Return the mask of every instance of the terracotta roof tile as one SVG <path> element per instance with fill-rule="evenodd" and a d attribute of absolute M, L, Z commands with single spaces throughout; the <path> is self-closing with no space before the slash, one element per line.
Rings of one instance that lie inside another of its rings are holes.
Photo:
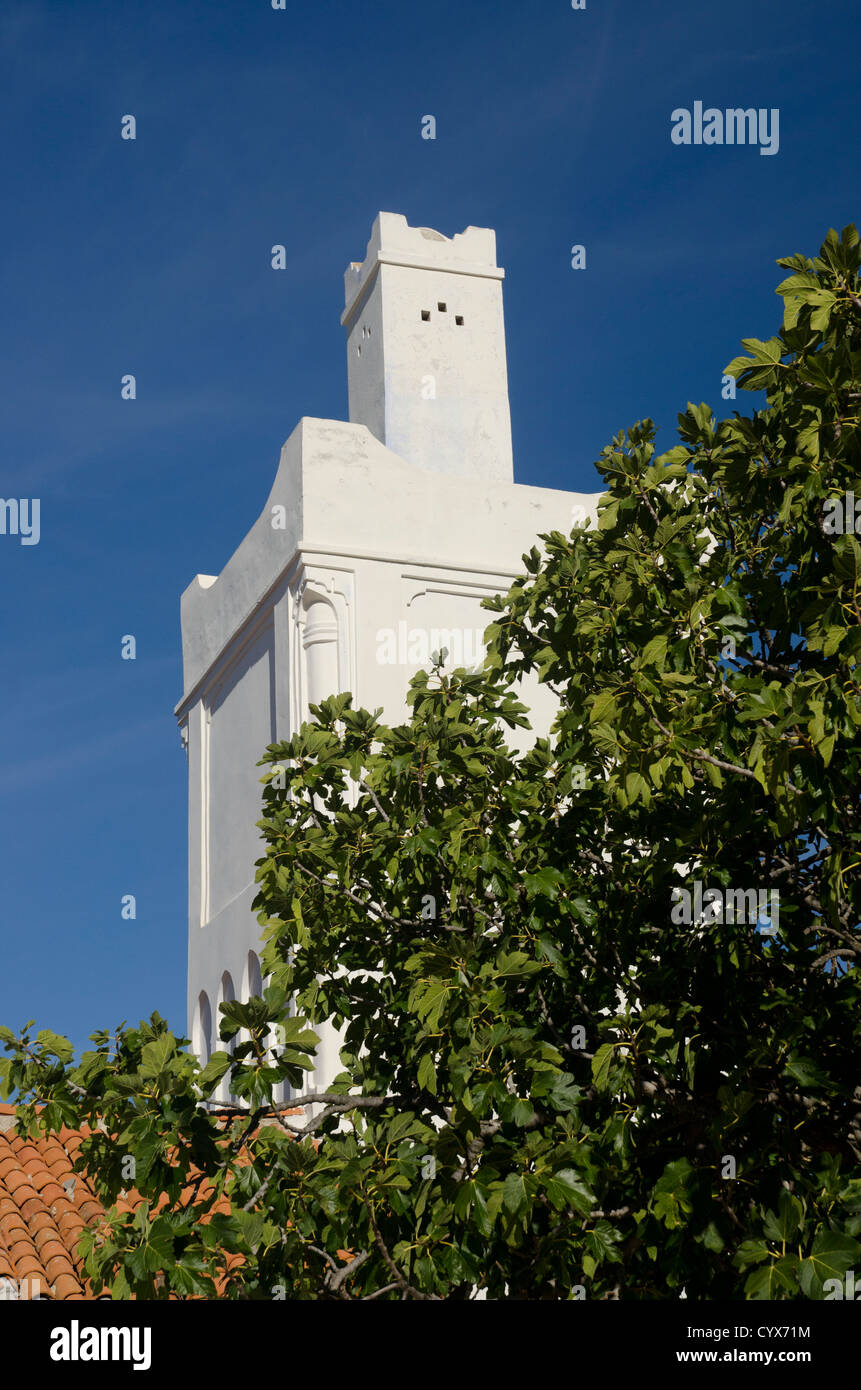
<path fill-rule="evenodd" d="M 35 1238 L 40 1260 L 47 1268 L 47 1261 L 58 1255 L 69 1256 L 65 1246 L 59 1239 L 55 1229 L 48 1233 L 40 1232 Z"/>
<path fill-rule="evenodd" d="M 42 1159 L 36 1148 L 30 1142 L 19 1145 L 13 1144 L 16 1156 L 19 1162 L 28 1174 L 42 1168 Z"/>
<path fill-rule="evenodd" d="M 53 1132 L 43 1138 L 45 1156 L 50 1163 L 57 1158 L 66 1158 L 66 1152 L 59 1140 Z"/>
<path fill-rule="evenodd" d="M 30 1176 L 33 1187 L 40 1195 L 44 1193 L 45 1188 L 55 1184 L 52 1176 L 47 1168 L 43 1167 L 33 1172 Z"/>
<path fill-rule="evenodd" d="M 41 1240 L 49 1239 L 55 1228 L 50 1212 L 45 1209 L 41 1209 L 33 1215 L 29 1222 L 29 1229 L 37 1246 Z"/>
<path fill-rule="evenodd" d="M 59 1300 L 75 1298 L 83 1295 L 81 1287 L 77 1279 L 73 1276 L 69 1274 L 61 1274 L 54 1286 L 54 1297 Z"/>
<path fill-rule="evenodd" d="M 85 1227 L 85 1223 L 67 1214 L 60 1217 L 58 1221 L 58 1228 L 61 1237 L 68 1248 L 70 1243 L 77 1240 L 80 1233 Z"/>
<path fill-rule="evenodd" d="M 6 1253 L 11 1256 L 12 1247 L 18 1241 L 27 1239 L 27 1230 L 25 1225 L 17 1218 L 16 1222 L 13 1226 L 11 1218 L 2 1222 L 3 1232 L 2 1246 Z"/>
<path fill-rule="evenodd" d="M 50 1283 L 54 1283 L 62 1275 L 66 1274 L 74 1276 L 75 1268 L 67 1253 L 63 1252 L 48 1259 L 44 1266 Z"/>

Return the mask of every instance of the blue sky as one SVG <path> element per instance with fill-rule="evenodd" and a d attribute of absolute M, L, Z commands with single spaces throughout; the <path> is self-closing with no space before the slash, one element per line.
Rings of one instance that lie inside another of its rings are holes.
<path fill-rule="evenodd" d="M 302 415 L 347 418 L 345 354 L 340 318 L 346 262 L 361 259 L 378 209 L 452 235 L 470 224 L 496 228 L 505 299 L 516 478 L 522 483 L 592 491 L 599 484 L 592 462 L 617 430 L 650 415 L 670 448 L 678 410 L 704 399 L 722 413 L 721 372 L 744 336 L 767 337 L 779 327 L 776 256 L 817 250 L 827 228 L 858 220 L 857 71 L 861 18 L 856 0 L 832 0 L 825 13 L 797 0 L 739 0 L 693 7 L 688 0 L 591 0 L 578 12 L 565 0 L 355 4 L 292 0 L 279 12 L 266 0 L 129 0 L 119 3 L 4 1 L 0 15 L 3 214 L 0 226 L 0 496 L 41 499 L 40 544 L 0 535 L 0 705 L 4 754 L 0 763 L 0 1022 L 16 1028 L 31 1017 L 82 1045 L 90 1031 L 160 1011 L 184 1031 L 186 954 L 186 766 L 171 709 L 181 694 L 179 596 L 196 572 L 217 574 L 264 506 L 282 444 Z M 780 152 L 764 157 L 756 147 L 676 146 L 670 140 L 672 110 L 704 106 L 780 109 Z M 270 269 L 272 244 L 287 246 L 287 271 Z M 136 375 L 138 399 L 120 400 L 120 377 Z M 120 660 L 122 635 L 136 636 L 137 661 Z M 136 116 L 137 141 L 120 140 L 121 117 Z M 586 245 L 587 269 L 571 270 L 571 245 Z M 436 116 L 437 140 L 421 140 L 421 116 Z M 120 918 L 125 893 L 137 896 L 137 920 Z"/>

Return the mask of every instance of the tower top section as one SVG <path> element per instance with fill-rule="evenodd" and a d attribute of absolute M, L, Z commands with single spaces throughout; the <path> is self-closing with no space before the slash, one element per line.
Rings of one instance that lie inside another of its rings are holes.
<path fill-rule="evenodd" d="M 432 228 L 409 226 L 403 214 L 379 212 L 374 222 L 364 261 L 350 263 L 345 273 L 345 308 L 340 320 L 345 326 L 356 310 L 360 299 L 382 263 L 422 270 L 436 270 L 502 280 L 506 272 L 496 264 L 496 235 L 493 229 L 470 226 L 463 232 L 448 238 Z"/>
<path fill-rule="evenodd" d="M 347 331 L 349 421 L 365 425 L 380 442 L 407 461 L 432 472 L 512 483 L 513 468 L 502 296 L 503 269 L 496 264 L 496 235 L 492 229 L 471 226 L 449 239 L 430 227 L 410 227 L 402 214 L 380 212 L 375 220 L 364 261 L 350 263 L 345 274 L 345 308 L 340 321 Z"/>

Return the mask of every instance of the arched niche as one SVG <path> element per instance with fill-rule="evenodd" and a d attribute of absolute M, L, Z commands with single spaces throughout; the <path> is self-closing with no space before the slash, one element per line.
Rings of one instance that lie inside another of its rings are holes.
<path fill-rule="evenodd" d="M 303 652 L 305 660 L 307 704 L 316 704 L 332 695 L 339 693 L 340 686 L 337 613 L 331 602 L 309 588 L 303 594 L 301 623 Z"/>
<path fill-rule="evenodd" d="M 218 997 L 218 1005 L 235 1001 L 235 992 L 233 980 L 229 971 L 224 971 L 219 984 Z M 229 1072 L 222 1078 L 214 1097 L 226 1105 L 231 1099 Z M 236 1041 L 235 1038 L 229 1042 L 223 1044 L 224 1049 L 229 1053 L 233 1053 Z M 221 1023 L 222 1016 L 220 1006 L 216 1014 L 219 1028 Z"/>
<path fill-rule="evenodd" d="M 200 1062 L 201 1066 L 205 1066 L 210 1059 L 212 1047 L 212 1018 L 210 1001 L 206 991 L 202 990 L 199 995 L 195 1008 L 192 1037 L 193 1049 Z"/>
<path fill-rule="evenodd" d="M 259 959 L 255 951 L 248 950 L 243 977 L 242 1000 L 246 1003 L 250 998 L 262 996 L 262 979 Z"/>

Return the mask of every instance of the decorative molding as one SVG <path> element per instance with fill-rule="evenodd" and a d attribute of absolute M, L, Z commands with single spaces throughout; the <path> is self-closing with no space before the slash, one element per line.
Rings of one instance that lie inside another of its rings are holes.
<path fill-rule="evenodd" d="M 490 583 L 439 579 L 435 580 L 422 576 L 404 573 L 401 577 L 403 585 L 409 593 L 404 607 L 408 608 L 418 599 L 434 593 L 456 597 L 463 597 L 479 599 L 488 595 L 493 595 L 500 592 L 500 586 Z M 412 583 L 418 583 L 422 587 L 409 589 Z M 493 618 L 488 613 L 488 626 Z"/>
<path fill-rule="evenodd" d="M 290 616 L 290 731 L 294 733 L 307 718 L 309 700 L 308 653 L 310 648 L 319 643 L 331 643 L 336 646 L 337 674 L 339 692 L 347 691 L 356 692 L 356 638 L 355 572 L 350 569 L 300 562 L 291 577 L 289 586 Z M 332 611 L 332 622 L 316 626 L 314 632 L 308 632 L 306 627 L 308 610 L 317 602 L 325 603 Z"/>
<path fill-rule="evenodd" d="M 210 876 L 209 871 L 210 851 L 210 712 L 205 697 L 198 702 L 199 720 L 198 748 L 199 753 L 200 856 L 199 873 L 199 925 L 202 929 L 210 918 Z"/>

